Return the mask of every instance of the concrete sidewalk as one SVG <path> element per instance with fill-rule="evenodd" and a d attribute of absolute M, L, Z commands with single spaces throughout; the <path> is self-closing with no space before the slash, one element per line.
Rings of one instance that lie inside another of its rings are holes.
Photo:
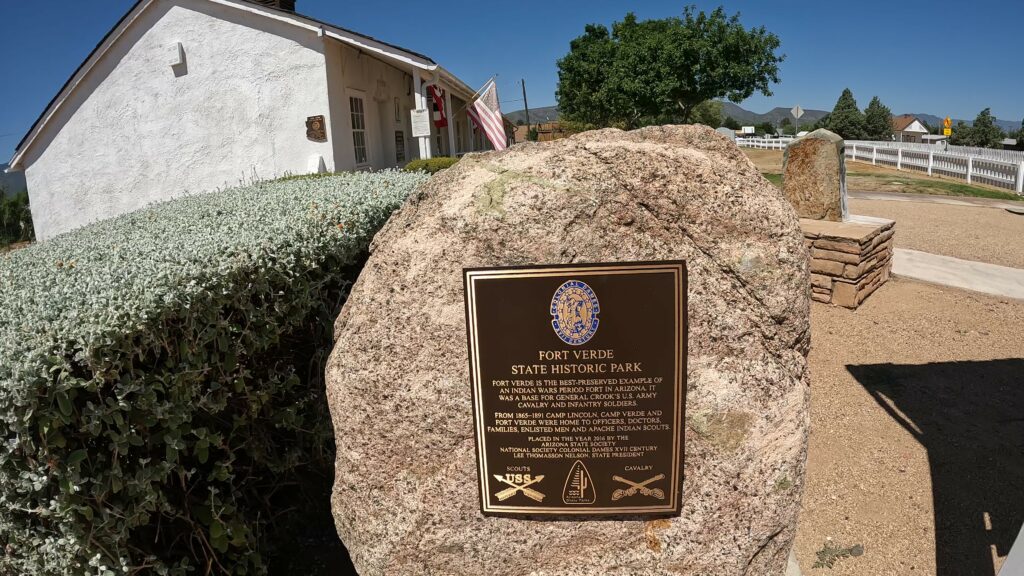
<path fill-rule="evenodd" d="M 994 295 L 1024 300 L 1024 269 L 1020 269 L 955 258 L 907 249 L 894 249 L 892 273 L 902 277 Z"/>
<path fill-rule="evenodd" d="M 905 193 L 857 191 L 848 191 L 848 197 L 852 199 L 877 200 L 908 202 L 920 202 L 975 207 L 984 207 L 1018 211 L 1024 209 L 1024 201 L 1018 202 L 986 198 L 959 196 L 951 196 Z"/>

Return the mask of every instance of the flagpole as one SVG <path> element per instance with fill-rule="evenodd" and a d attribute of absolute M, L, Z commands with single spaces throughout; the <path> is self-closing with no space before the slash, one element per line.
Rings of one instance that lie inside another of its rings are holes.
<path fill-rule="evenodd" d="M 471 103 L 483 92 L 484 92 L 490 83 L 494 82 L 496 75 L 489 78 L 481 88 L 475 92 L 463 106 L 452 114 L 453 116 L 463 111 L 468 108 Z"/>

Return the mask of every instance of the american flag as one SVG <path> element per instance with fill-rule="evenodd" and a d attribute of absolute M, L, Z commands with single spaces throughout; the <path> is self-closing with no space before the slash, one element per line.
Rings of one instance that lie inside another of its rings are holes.
<path fill-rule="evenodd" d="M 495 150 L 504 150 L 507 146 L 505 131 L 497 95 L 497 88 L 492 78 L 480 92 L 480 96 L 468 107 L 467 113 L 478 129 L 482 129 Z"/>

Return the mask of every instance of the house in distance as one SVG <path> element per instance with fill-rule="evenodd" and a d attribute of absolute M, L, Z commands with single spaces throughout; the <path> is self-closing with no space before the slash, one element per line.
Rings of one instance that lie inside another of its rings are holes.
<path fill-rule="evenodd" d="M 37 239 L 43 239 L 96 220 L 134 210 L 152 202 L 287 174 L 396 167 L 414 159 L 486 149 L 488 139 L 468 120 L 464 105 L 475 95 L 473 89 L 425 55 L 296 13 L 294 0 L 139 0 L 102 40 L 52 100 L 17 147 L 10 166 L 26 173 Z M 444 122 L 429 121 L 430 136 L 413 137 L 412 110 L 432 110 L 439 101 L 450 117 Z"/>
<path fill-rule="evenodd" d="M 900 115 L 892 118 L 892 128 L 895 141 L 899 142 L 916 143 L 924 143 L 923 136 L 929 134 L 929 132 L 922 122 L 912 115 Z"/>

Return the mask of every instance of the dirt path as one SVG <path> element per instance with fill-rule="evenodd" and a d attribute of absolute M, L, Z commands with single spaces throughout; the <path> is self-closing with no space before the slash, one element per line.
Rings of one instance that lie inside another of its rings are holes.
<path fill-rule="evenodd" d="M 1024 216 L 1013 214 L 1002 209 L 982 207 L 948 205 L 918 202 L 901 202 L 878 200 L 866 200 L 851 198 L 848 203 L 853 214 L 881 217 L 896 220 L 895 246 L 965 259 L 1019 268 L 1024 268 Z"/>
<path fill-rule="evenodd" d="M 812 422 L 806 485 L 795 550 L 805 574 L 879 576 L 883 575 L 994 576 L 1024 520 L 1024 351 L 1024 304 L 893 278 L 856 311 L 815 304 L 812 311 Z M 828 537 L 839 547 L 864 546 L 864 555 L 836 560 L 833 570 L 811 568 Z"/>

